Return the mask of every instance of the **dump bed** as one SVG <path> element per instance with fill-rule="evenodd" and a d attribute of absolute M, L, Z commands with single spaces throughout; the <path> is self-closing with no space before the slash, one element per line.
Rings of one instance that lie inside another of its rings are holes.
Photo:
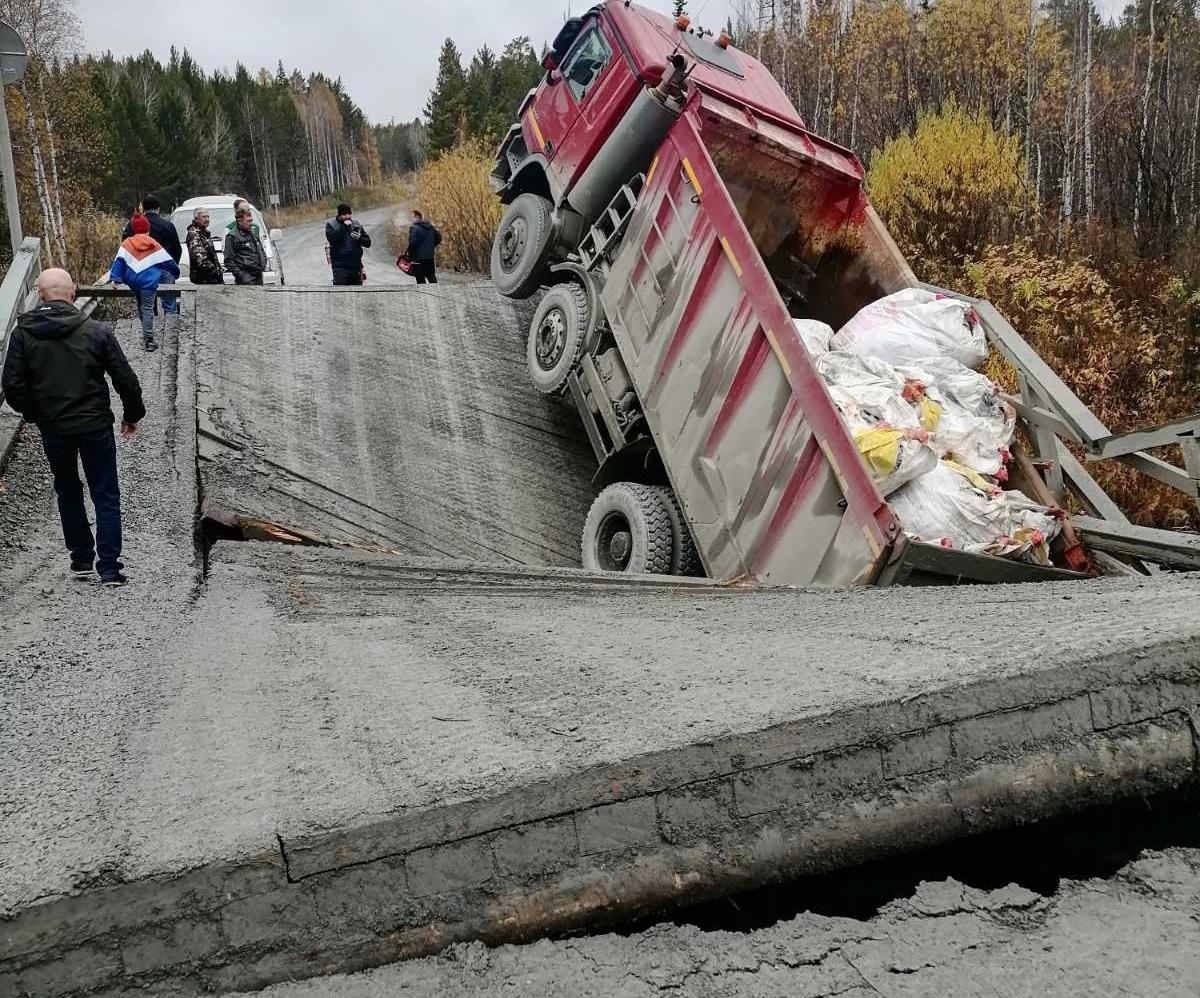
<path fill-rule="evenodd" d="M 1025 579 L 1070 573 L 989 557 L 910 542 L 881 495 L 800 339 L 775 283 L 781 279 L 803 285 L 812 317 L 837 328 L 869 302 L 917 281 L 862 193 L 862 167 L 852 154 L 787 122 L 761 117 L 706 93 L 695 95 L 659 150 L 602 290 L 602 303 L 673 487 L 682 504 L 708 574 L 714 579 L 835 586 L 934 579 Z"/>

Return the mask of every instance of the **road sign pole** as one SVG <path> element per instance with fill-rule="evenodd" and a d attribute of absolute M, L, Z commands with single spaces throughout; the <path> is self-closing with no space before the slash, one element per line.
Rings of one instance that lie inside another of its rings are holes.
<path fill-rule="evenodd" d="M 20 215 L 11 138 L 3 86 L 0 84 L 0 168 L 3 172 L 6 211 L 14 260 L 20 249 L 23 238 Z"/>

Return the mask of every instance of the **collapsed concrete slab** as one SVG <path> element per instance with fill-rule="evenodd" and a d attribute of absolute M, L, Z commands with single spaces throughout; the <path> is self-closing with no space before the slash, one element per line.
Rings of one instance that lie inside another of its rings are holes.
<path fill-rule="evenodd" d="M 8 918 L 0 928 L 0 979 L 14 994 L 51 995 L 158 986 L 176 992 L 248 988 L 428 954 L 461 940 L 513 941 L 589 927 L 717 894 L 1195 781 L 1200 674 L 1199 578 L 993 588 L 847 592 L 746 592 L 705 585 L 574 577 L 549 587 L 534 571 L 482 571 L 325 550 L 219 543 L 190 616 L 152 654 L 174 680 L 149 726 L 131 732 L 122 750 L 139 763 L 117 777 L 107 834 L 92 843 L 98 877 L 64 882 L 56 850 L 76 854 L 87 829 L 64 802 L 63 832 L 32 857 L 21 850 L 21 830 L 5 845 L 4 864 L 45 889 L 2 898 Z"/>
<path fill-rule="evenodd" d="M 398 550 L 409 554 L 503 564 L 578 565 L 580 529 L 595 493 L 589 482 L 596 465 L 575 414 L 531 388 L 524 366 L 523 338 L 529 317 L 520 306 L 499 296 L 489 284 L 448 287 L 377 288 L 342 295 L 323 288 L 219 291 L 204 296 L 198 329 L 200 466 L 205 511 L 217 521 L 265 521 L 324 538 Z"/>

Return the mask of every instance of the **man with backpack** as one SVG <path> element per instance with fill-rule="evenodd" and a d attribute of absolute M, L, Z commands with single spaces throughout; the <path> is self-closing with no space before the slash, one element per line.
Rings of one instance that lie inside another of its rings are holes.
<path fill-rule="evenodd" d="M 409 230 L 409 243 L 405 254 L 412 264 L 411 274 L 416 278 L 417 284 L 436 284 L 435 255 L 437 246 L 441 243 L 441 234 L 423 215 L 422 211 L 414 210 Z"/>

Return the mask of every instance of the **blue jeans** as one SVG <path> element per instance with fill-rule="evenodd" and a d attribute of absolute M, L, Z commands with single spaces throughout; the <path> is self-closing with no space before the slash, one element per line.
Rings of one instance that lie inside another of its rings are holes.
<path fill-rule="evenodd" d="M 120 497 L 117 473 L 115 439 L 112 427 L 85 433 L 64 435 L 41 431 L 43 448 L 51 468 L 65 543 L 75 565 L 91 565 L 94 559 L 101 579 L 114 577 L 123 566 L 120 561 L 122 542 Z M 83 500 L 82 486 L 78 474 L 78 465 L 81 460 L 96 514 L 96 537 L 94 541 Z"/>
<path fill-rule="evenodd" d="M 180 312 L 179 299 L 180 298 L 173 296 L 163 298 L 163 312 L 172 314 Z M 177 279 L 171 274 L 164 273 L 160 279 L 160 286 L 169 285 L 174 285 Z"/>
<path fill-rule="evenodd" d="M 154 336 L 154 321 L 156 294 L 156 287 L 145 289 L 133 289 L 142 325 L 143 337 L 148 340 Z"/>

